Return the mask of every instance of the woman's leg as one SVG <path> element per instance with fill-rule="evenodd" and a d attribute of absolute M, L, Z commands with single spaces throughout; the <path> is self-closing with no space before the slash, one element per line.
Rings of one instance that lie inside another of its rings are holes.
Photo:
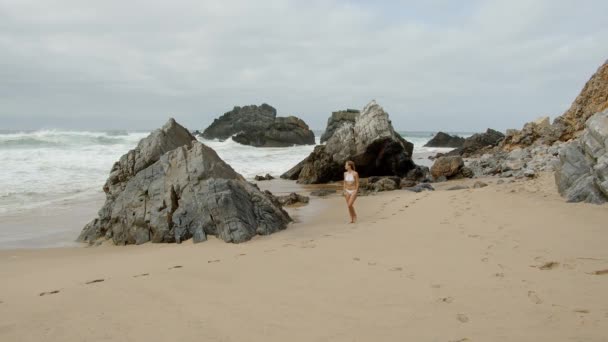
<path fill-rule="evenodd" d="M 345 191 L 345 198 L 347 206 L 351 220 L 351 224 L 354 221 L 353 210 L 352 206 L 350 204 L 350 199 L 354 196 Z"/>
<path fill-rule="evenodd" d="M 357 197 L 357 193 L 355 193 L 351 195 L 347 202 L 351 216 L 351 221 L 354 222 L 356 221 L 357 217 L 356 212 L 354 207 L 354 203 Z"/>

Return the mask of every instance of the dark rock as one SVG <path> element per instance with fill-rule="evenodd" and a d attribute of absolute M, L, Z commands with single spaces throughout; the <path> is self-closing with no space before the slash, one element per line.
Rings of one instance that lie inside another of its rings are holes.
<path fill-rule="evenodd" d="M 310 194 L 311 196 L 324 197 L 331 195 L 336 193 L 336 190 L 328 189 L 319 189 L 321 190 L 316 190 L 311 192 Z"/>
<path fill-rule="evenodd" d="M 277 196 L 277 200 L 284 206 L 288 206 L 298 204 L 308 204 L 309 202 L 309 197 L 305 196 L 295 193 L 290 193 L 289 195 L 281 196 Z"/>
<path fill-rule="evenodd" d="M 257 181 L 264 181 L 276 179 L 274 177 L 269 174 L 264 175 L 266 176 L 257 175 L 253 178 Z"/>
<path fill-rule="evenodd" d="M 360 115 L 360 110 L 348 109 L 344 111 L 339 111 L 333 112 L 327 122 L 327 126 L 324 133 L 321 137 L 321 143 L 323 143 L 329 139 L 338 128 L 347 123 L 354 125 L 357 117 Z"/>
<path fill-rule="evenodd" d="M 428 147 L 449 147 L 458 148 L 463 146 L 465 139 L 461 137 L 457 136 L 453 136 L 443 132 L 439 132 L 423 146 Z"/>
<path fill-rule="evenodd" d="M 227 112 L 220 117 L 214 120 L 212 124 L 204 130 L 202 135 L 206 139 L 216 139 L 225 140 L 236 134 L 241 132 L 260 131 L 265 129 L 274 123 L 276 116 L 276 109 L 265 103 L 259 106 L 253 105 L 241 107 L 235 106 L 232 111 Z"/>
<path fill-rule="evenodd" d="M 418 182 L 426 182 L 430 181 L 432 177 L 429 168 L 425 166 L 417 165 L 416 166 L 416 167 L 408 172 L 405 177 L 406 180 Z"/>
<path fill-rule="evenodd" d="M 404 188 L 404 190 L 406 190 L 418 193 L 423 191 L 426 190 L 433 191 L 435 190 L 430 184 L 426 183 L 422 183 L 417 185 L 416 186 Z"/>
<path fill-rule="evenodd" d="M 303 120 L 293 116 L 285 117 L 276 117 L 276 109 L 266 104 L 259 106 L 254 105 L 242 107 L 237 107 L 218 118 L 203 132 L 202 136 L 206 139 L 217 139 L 224 140 L 230 137 L 235 141 L 242 144 L 258 147 L 284 147 L 296 145 L 315 144 L 314 134 Z"/>
<path fill-rule="evenodd" d="M 227 164 L 210 148 L 195 140 L 162 154 L 157 160 L 122 180 L 122 185 L 110 187 L 106 201 L 97 218 L 85 226 L 79 238 L 83 242 L 93 242 L 104 237 L 111 238 L 116 245 L 137 244 L 148 242 L 179 242 L 192 238 L 194 242 L 204 241 L 208 235 L 215 235 L 227 242 L 244 242 L 257 234 L 266 235 L 285 228 L 291 219 L 271 195 L 262 192 L 247 182 Z M 185 129 L 171 120 L 162 130 L 163 134 L 156 132 L 140 142 L 137 149 L 126 154 L 121 161 L 132 157 L 135 161 L 145 156 L 157 155 L 158 146 L 169 146 L 169 142 L 177 139 Z M 167 125 L 177 127 L 166 132 Z"/>
<path fill-rule="evenodd" d="M 277 117 L 271 125 L 263 130 L 257 130 L 245 131 L 233 136 L 233 140 L 244 145 L 249 145 L 257 147 L 286 147 L 296 145 L 311 145 L 315 144 L 315 138 L 314 134 L 303 120 L 293 116 L 287 117 Z"/>
<path fill-rule="evenodd" d="M 316 146 L 313 152 L 308 157 L 282 176 L 282 178 L 294 179 L 297 175 L 298 182 L 306 184 L 321 183 L 343 180 L 344 164 L 347 160 L 354 160 L 360 177 L 364 178 L 372 176 L 404 176 L 416 166 L 411 159 L 413 144 L 408 142 L 395 132 L 386 112 L 373 100 L 364 109 L 356 120 L 356 124 L 346 123 L 333 133 L 325 145 Z"/>
<path fill-rule="evenodd" d="M 465 157 L 473 155 L 480 154 L 489 149 L 496 146 L 504 139 L 505 135 L 502 133 L 488 128 L 485 133 L 477 133 L 465 139 L 462 147 L 449 152 L 447 155 L 450 156 L 456 156 L 460 155 Z"/>

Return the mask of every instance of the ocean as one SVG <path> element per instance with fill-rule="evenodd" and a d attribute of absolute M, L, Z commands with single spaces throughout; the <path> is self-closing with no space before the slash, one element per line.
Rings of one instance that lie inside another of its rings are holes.
<path fill-rule="evenodd" d="M 136 146 L 139 141 L 148 135 L 149 131 L 84 131 L 39 130 L 35 131 L 18 132 L 0 131 L 0 222 L 3 217 L 23 215 L 32 210 L 52 210 L 68 203 L 81 202 L 93 197 L 102 195 L 102 187 L 114 163 L 125 153 Z M 256 175 L 270 174 L 277 177 L 298 163 L 312 151 L 315 146 L 298 146 L 286 148 L 258 148 L 241 145 L 229 139 L 222 142 L 201 139 L 199 140 L 214 149 L 220 157 L 246 178 L 251 180 Z M 433 132 L 400 132 L 406 139 L 414 144 L 414 157 L 417 164 L 429 163 L 426 157 L 429 153 L 447 151 L 451 149 L 426 148 L 422 146 L 432 137 Z M 0 224 L 0 240 L 12 227 L 4 227 Z M 317 143 L 322 132 L 316 130 Z M 33 227 L 29 234 L 37 235 Z M 471 133 L 459 133 L 463 136 L 467 136 Z"/>

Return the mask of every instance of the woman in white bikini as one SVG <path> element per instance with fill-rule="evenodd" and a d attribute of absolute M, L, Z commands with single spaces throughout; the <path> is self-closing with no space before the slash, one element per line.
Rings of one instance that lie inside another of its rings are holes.
<path fill-rule="evenodd" d="M 351 219 L 351 223 L 355 223 L 357 219 L 357 216 L 353 205 L 357 197 L 357 193 L 359 188 L 359 176 L 355 169 L 355 165 L 353 161 L 347 161 L 345 165 L 345 169 L 343 186 L 344 194 Z"/>

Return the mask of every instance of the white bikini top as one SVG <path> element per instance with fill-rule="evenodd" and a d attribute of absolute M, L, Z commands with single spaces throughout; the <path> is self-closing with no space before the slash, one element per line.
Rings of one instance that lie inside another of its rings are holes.
<path fill-rule="evenodd" d="M 353 182 L 354 180 L 354 175 L 348 172 L 345 175 L 345 181 L 349 182 Z"/>

